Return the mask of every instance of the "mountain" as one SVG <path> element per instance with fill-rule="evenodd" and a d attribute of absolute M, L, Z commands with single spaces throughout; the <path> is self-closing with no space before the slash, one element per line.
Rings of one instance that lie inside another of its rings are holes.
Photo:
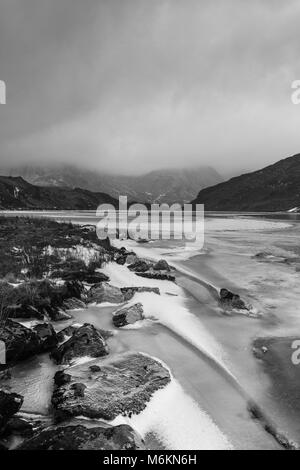
<path fill-rule="evenodd" d="M 0 174 L 12 176 L 21 176 L 27 181 L 35 185 L 42 186 L 46 186 L 67 187 L 71 188 L 78 187 L 87 189 L 94 192 L 100 191 L 116 198 L 120 195 L 127 195 L 129 201 L 167 203 L 172 203 L 177 202 L 181 203 L 188 202 L 195 197 L 199 189 L 216 184 L 222 181 L 221 177 L 213 168 L 207 167 L 202 167 L 191 169 L 178 169 L 155 171 L 139 176 L 119 176 L 104 174 L 70 165 L 62 165 L 43 167 L 32 165 L 16 166 L 12 168 L 0 168 Z"/>
<path fill-rule="evenodd" d="M 96 210 L 99 205 L 103 203 L 109 203 L 118 206 L 118 201 L 104 193 L 95 193 L 79 188 L 72 189 L 66 188 L 44 187 L 35 186 L 29 183 L 20 177 L 12 177 L 0 176 L 0 210 L 34 209 L 45 210 Z"/>
<path fill-rule="evenodd" d="M 257 171 L 238 176 L 220 184 L 201 190 L 196 198 L 191 202 L 205 204 L 205 209 L 212 211 L 286 211 L 300 206 L 300 153 Z"/>

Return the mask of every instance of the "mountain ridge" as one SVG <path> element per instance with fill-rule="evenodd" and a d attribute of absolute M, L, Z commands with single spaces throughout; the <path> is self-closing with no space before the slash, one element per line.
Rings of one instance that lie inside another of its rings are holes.
<path fill-rule="evenodd" d="M 81 188 L 69 189 L 53 187 L 46 187 L 36 186 L 24 180 L 22 177 L 0 176 L 0 209 L 3 210 L 90 210 L 96 210 L 99 205 L 103 203 L 107 203 L 112 204 L 117 207 L 118 201 L 110 196 L 101 192 L 95 193 Z"/>
<path fill-rule="evenodd" d="M 226 181 L 210 187 L 200 190 L 196 198 L 192 200 L 192 204 L 200 203 L 205 205 L 205 209 L 209 211 L 287 211 L 295 207 L 300 206 L 300 153 L 295 155 L 282 159 L 275 163 L 255 171 L 236 176 Z"/>
<path fill-rule="evenodd" d="M 148 203 L 173 203 L 177 202 L 181 203 L 188 202 L 197 195 L 199 188 L 207 187 L 222 181 L 221 177 L 213 168 L 207 167 L 200 167 L 188 169 L 165 169 L 152 171 L 143 175 L 131 176 L 102 174 L 92 170 L 82 169 L 73 165 L 57 165 L 46 167 L 42 167 L 35 165 L 21 165 L 10 168 L 0 168 L 0 174 L 4 174 L 12 176 L 21 176 L 27 181 L 34 185 L 41 186 L 69 187 L 73 188 L 78 187 L 87 189 L 93 192 L 103 192 L 115 198 L 120 195 L 127 196 L 129 201 L 136 201 Z"/>

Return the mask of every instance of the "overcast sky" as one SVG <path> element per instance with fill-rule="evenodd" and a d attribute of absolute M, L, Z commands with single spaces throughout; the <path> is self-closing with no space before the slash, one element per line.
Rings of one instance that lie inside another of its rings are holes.
<path fill-rule="evenodd" d="M 300 0 L 109 0 L 0 0 L 0 79 L 7 82 L 7 105 L 0 105 L 0 160 L 28 162 L 35 159 L 41 164 L 57 161 L 78 163 L 101 170 L 126 173 L 141 172 L 162 167 L 210 165 L 227 175 L 258 168 L 300 151 L 300 107 L 291 103 L 291 82 L 300 78 Z"/>

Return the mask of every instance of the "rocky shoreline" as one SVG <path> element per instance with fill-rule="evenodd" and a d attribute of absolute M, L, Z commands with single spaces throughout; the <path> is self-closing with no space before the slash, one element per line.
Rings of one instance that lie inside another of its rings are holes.
<path fill-rule="evenodd" d="M 0 282 L 1 307 L 0 340 L 6 345 L 6 363 L 0 366 L 0 450 L 11 449 L 143 449 L 144 445 L 142 438 L 129 425 L 113 426 L 108 423 L 120 415 L 130 416 L 141 412 L 156 391 L 166 386 L 171 380 L 169 371 L 158 361 L 142 354 L 132 353 L 111 356 L 107 341 L 113 332 L 96 329 L 92 324 L 72 324 L 72 309 L 85 309 L 89 304 L 116 304 L 116 311 L 112 317 L 112 326 L 119 328 L 144 319 L 142 304 L 126 305 L 138 292 L 150 292 L 160 296 L 159 288 L 144 286 L 119 288 L 110 284 L 108 276 L 101 272 L 101 267 L 110 262 L 128 266 L 130 271 L 155 279 L 176 281 L 168 264 L 163 259 L 157 263 L 141 259 L 124 248 L 118 249 L 111 246 L 109 240 L 99 241 L 92 226 L 75 227 L 70 224 L 61 224 L 51 221 L 30 220 L 21 218 L 15 221 L 20 231 L 20 224 L 23 229 L 6 247 L 6 264 L 11 257 L 10 268 Z M 21 418 L 23 396 L 14 393 L 10 385 L 10 378 L 15 366 L 30 358 L 47 353 L 58 369 L 53 379 L 54 385 L 50 421 Z M 0 236 L 13 226 L 12 219 L 1 218 Z M 77 420 L 83 416 L 94 421 L 93 425 L 86 426 Z M 69 320 L 71 324 L 63 329 L 60 325 Z M 46 226 L 43 237 L 38 231 Z M 12 444 L 17 439 L 18 445 Z"/>
<path fill-rule="evenodd" d="M 130 418 L 141 413 L 145 409 L 155 393 L 169 384 L 172 379 L 168 370 L 160 361 L 140 353 L 125 352 L 121 354 L 110 351 L 109 341 L 114 334 L 110 329 L 99 329 L 89 322 L 76 323 L 72 316 L 72 310 L 80 309 L 84 319 L 84 309 L 90 306 L 113 306 L 111 317 L 111 328 L 115 330 L 142 322 L 150 316 L 143 303 L 143 295 L 152 295 L 159 300 L 166 280 L 167 292 L 176 280 L 176 271 L 164 260 L 155 261 L 138 257 L 135 252 L 112 246 L 109 240 L 100 241 L 97 237 L 94 226 L 78 226 L 46 220 L 20 218 L 12 219 L 1 218 L 0 223 L 3 263 L 0 284 L 0 340 L 6 345 L 6 364 L 0 365 L 0 449 L 101 449 L 112 450 L 146 448 L 142 438 L 132 426 L 112 424 L 119 417 Z M 49 413 L 46 417 L 27 415 L 22 412 L 24 397 L 13 389 L 11 377 L 15 368 L 29 360 L 44 355 L 53 364 L 51 402 Z M 223 288 L 216 294 L 216 306 L 225 315 L 242 315 L 253 316 L 252 307 L 235 293 Z M 109 278 L 114 276 L 107 266 L 125 270 L 131 280 L 128 286 L 123 283 L 115 285 Z M 248 413 L 256 419 L 284 446 L 289 447 L 264 421 L 256 405 L 251 406 Z M 147 279 L 144 284 L 136 276 Z"/>

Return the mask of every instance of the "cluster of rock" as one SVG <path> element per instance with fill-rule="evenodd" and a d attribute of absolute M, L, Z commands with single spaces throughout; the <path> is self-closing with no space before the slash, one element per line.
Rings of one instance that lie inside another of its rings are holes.
<path fill-rule="evenodd" d="M 136 322 L 144 319 L 144 314 L 143 307 L 141 303 L 137 303 L 127 307 L 125 307 L 113 313 L 113 322 L 114 326 L 118 327 L 122 327 Z"/>
<path fill-rule="evenodd" d="M 137 292 L 138 293 L 154 293 L 158 295 L 160 295 L 160 289 L 157 287 L 148 287 L 142 286 L 144 287 L 125 287 L 121 288 L 121 291 L 124 297 L 124 300 L 127 301 L 131 300 Z"/>
<path fill-rule="evenodd" d="M 91 287 L 91 289 L 89 290 L 87 299 L 89 303 L 96 303 L 100 304 L 106 302 L 116 304 L 124 302 L 124 296 L 120 288 L 116 287 L 112 285 L 107 282 L 102 282 Z"/>
<path fill-rule="evenodd" d="M 102 419 L 110 421 L 120 415 L 129 416 L 140 413 L 146 406 L 154 392 L 167 385 L 170 381 L 170 373 L 159 362 L 147 356 L 137 353 L 129 353 L 118 356 L 90 362 L 76 366 L 63 372 L 58 372 L 55 377 L 55 387 L 52 400 L 56 421 L 60 422 L 78 416 L 82 416 L 92 419 Z"/>
<path fill-rule="evenodd" d="M 145 449 L 144 443 L 139 435 L 128 425 L 123 425 L 107 427 L 99 427 L 101 426 L 87 428 L 86 426 L 76 424 L 68 426 L 54 426 L 44 430 L 19 446 L 19 450 L 109 450 L 141 450 Z"/>
<path fill-rule="evenodd" d="M 118 264 L 123 265 L 127 264 L 129 269 L 139 276 L 152 279 L 167 280 L 175 282 L 175 276 L 171 272 L 171 268 L 166 261 L 162 259 L 157 262 L 154 262 L 138 257 L 134 252 L 126 250 L 123 246 L 115 256 L 115 260 Z"/>
<path fill-rule="evenodd" d="M 49 353 L 52 360 L 66 369 L 57 372 L 54 378 L 54 389 L 52 399 L 52 405 L 54 413 L 54 424 L 31 422 L 17 415 L 23 404 L 22 396 L 0 389 L 0 450 L 7 447 L 11 435 L 21 436 L 24 440 L 17 449 L 70 449 L 104 449 L 108 450 L 125 449 L 144 449 L 142 438 L 128 425 L 115 426 L 94 424 L 87 426 L 79 422 L 81 416 L 92 419 L 104 419 L 110 421 L 120 415 L 130 416 L 143 410 L 155 391 L 167 385 L 170 381 L 170 372 L 157 361 L 147 356 L 136 353 L 128 353 L 121 356 L 110 356 L 107 340 L 113 333 L 97 329 L 91 324 L 78 325 L 74 324 L 56 332 L 51 322 L 72 318 L 66 312 L 75 309 L 83 309 L 90 303 L 100 303 L 120 304 L 120 308 L 112 315 L 112 323 L 117 329 L 144 319 L 143 304 L 130 302 L 137 293 L 149 292 L 160 296 L 160 290 L 156 287 L 125 287 L 121 288 L 111 285 L 107 276 L 97 270 L 85 269 L 64 269 L 62 264 L 60 283 L 53 280 L 27 281 L 16 287 L 10 285 L 4 286 L 8 291 L 10 296 L 5 312 L 7 319 L 0 326 L 0 340 L 6 344 L 6 365 L 0 367 L 0 383 L 10 378 L 9 369 L 19 362 L 39 354 Z M 118 264 L 127 264 L 129 269 L 138 275 L 155 279 L 175 280 L 170 267 L 164 260 L 154 263 L 138 258 L 135 253 L 129 252 L 124 248 L 117 250 L 110 247 L 108 259 L 114 258 Z M 31 321 L 31 326 L 27 327 L 20 323 L 21 319 Z"/>
<path fill-rule="evenodd" d="M 219 300 L 220 304 L 224 310 L 244 310 L 249 311 L 249 308 L 245 303 L 240 297 L 238 294 L 233 293 L 227 289 L 223 288 L 220 291 L 220 298 Z"/>
<path fill-rule="evenodd" d="M 137 275 L 141 277 L 150 278 L 148 279 L 166 280 L 170 281 L 175 282 L 175 276 L 170 273 L 171 268 L 165 260 L 160 260 L 155 263 L 142 259 L 138 259 L 133 263 L 128 266 L 129 270 L 133 271 Z"/>
<path fill-rule="evenodd" d="M 34 425 L 30 422 L 14 415 L 20 411 L 23 401 L 23 396 L 0 390 L 0 442 L 5 442 L 11 434 L 21 436 L 25 440 L 17 449 L 47 449 L 143 449 L 144 445 L 142 440 L 130 426 L 104 426 L 94 425 L 87 427 L 73 420 L 82 416 L 92 419 L 102 419 L 110 421 L 120 415 L 128 416 L 143 411 L 154 392 L 170 383 L 170 374 L 157 360 L 138 353 L 130 353 L 109 357 L 106 339 L 110 336 L 109 332 L 99 331 L 91 324 L 67 327 L 57 335 L 51 327 L 40 323 L 35 331 L 26 328 L 9 319 L 7 328 L 20 328 L 19 334 L 27 335 L 27 345 L 26 356 L 47 350 L 51 350 L 51 357 L 58 363 L 64 365 L 66 369 L 58 371 L 54 377 L 54 389 L 52 399 L 55 423 L 51 425 Z M 73 365 L 73 361 L 86 356 L 90 359 L 86 362 Z M 57 425 L 66 421 L 71 425 L 61 426 Z"/>
<path fill-rule="evenodd" d="M 27 281 L 15 287 L 9 285 L 5 287 L 2 281 L 1 288 L 4 293 L 6 305 L 4 307 L 6 318 L 29 319 L 34 318 L 38 320 L 42 320 L 49 319 L 53 321 L 59 321 L 71 318 L 65 311 L 70 307 L 76 306 L 75 308 L 79 308 L 78 306 L 85 306 L 85 301 L 87 292 L 83 283 L 77 280 L 67 281 L 59 284 L 46 279 L 38 281 Z"/>
<path fill-rule="evenodd" d="M 56 348 L 52 351 L 51 356 L 58 364 L 67 364 L 78 357 L 87 356 L 93 358 L 104 356 L 108 354 L 108 347 L 105 339 L 102 335 L 93 325 L 87 323 L 82 326 L 72 329 L 68 328 L 66 332 L 63 330 L 60 332 L 60 336 L 68 337 L 68 340 L 64 341 Z M 69 338 L 67 333 L 71 333 Z"/>
<path fill-rule="evenodd" d="M 27 439 L 32 437 L 34 433 L 34 424 L 16 415 L 21 409 L 24 399 L 21 395 L 5 390 L 0 390 L 0 451 L 8 450 L 8 447 L 4 444 L 12 435 L 16 435 L 22 438 Z M 35 429 L 38 430 L 38 423 L 36 423 Z"/>
<path fill-rule="evenodd" d="M 32 328 L 28 328 L 19 323 L 9 319 L 7 319 L 5 323 L 0 326 L 0 339 L 6 346 L 6 366 L 11 366 L 21 360 L 27 359 L 27 358 L 50 350 L 58 344 L 58 339 L 53 327 L 50 323 L 44 323 L 38 324 Z"/>
<path fill-rule="evenodd" d="M 0 390 L 0 435 L 5 432 L 9 422 L 12 417 L 20 410 L 23 403 L 23 397 L 17 394 L 4 391 L 5 390 Z"/>

